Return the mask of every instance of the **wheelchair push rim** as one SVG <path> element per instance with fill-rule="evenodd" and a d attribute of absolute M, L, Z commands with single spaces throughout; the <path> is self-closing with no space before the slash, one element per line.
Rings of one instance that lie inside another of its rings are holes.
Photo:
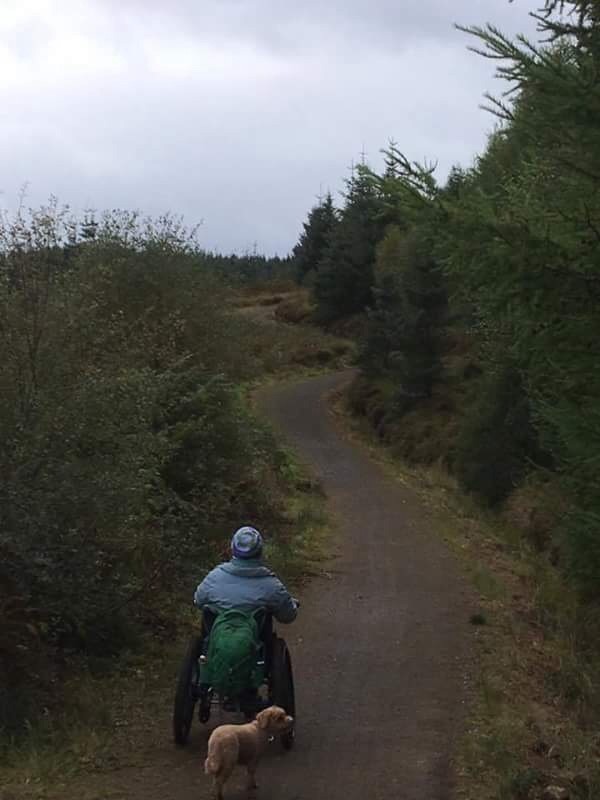
<path fill-rule="evenodd" d="M 294 723 L 292 729 L 280 737 L 281 743 L 286 751 L 292 748 L 295 740 L 296 720 L 296 711 L 293 673 L 290 653 L 284 640 L 274 635 L 272 669 L 270 688 L 270 701 L 275 705 L 282 707 L 288 714 L 294 718 Z"/>
<path fill-rule="evenodd" d="M 201 653 L 202 643 L 201 637 L 194 637 L 189 644 L 179 672 L 176 691 L 173 716 L 173 732 L 175 743 L 179 746 L 183 746 L 187 743 L 192 725 L 197 697 L 197 688 L 199 680 L 199 658 Z"/>

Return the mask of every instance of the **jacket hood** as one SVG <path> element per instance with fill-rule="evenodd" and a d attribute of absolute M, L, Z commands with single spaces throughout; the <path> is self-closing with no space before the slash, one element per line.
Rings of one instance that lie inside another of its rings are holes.
<path fill-rule="evenodd" d="M 269 577 L 273 576 L 272 571 L 262 563 L 261 559 L 242 559 L 232 558 L 230 561 L 220 565 L 219 569 L 234 575 L 251 578 L 256 577 Z"/>

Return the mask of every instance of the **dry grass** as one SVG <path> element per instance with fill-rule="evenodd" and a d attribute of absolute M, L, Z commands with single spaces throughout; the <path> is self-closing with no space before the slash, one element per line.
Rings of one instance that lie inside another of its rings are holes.
<path fill-rule="evenodd" d="M 277 307 L 275 313 L 276 319 L 282 323 L 293 324 L 310 323 L 313 317 L 314 309 L 308 294 L 306 292 L 284 299 Z"/>
<path fill-rule="evenodd" d="M 259 294 L 237 296 L 233 304 L 235 310 L 234 319 L 240 327 L 239 335 L 245 343 L 245 350 L 256 363 L 256 372 L 258 377 L 271 376 L 284 377 L 288 375 L 310 374 L 346 367 L 354 361 L 357 347 L 351 340 L 326 333 L 310 324 L 297 322 L 289 324 L 281 319 L 290 314 L 289 307 L 300 309 L 300 317 L 308 307 L 308 296 L 305 289 L 297 288 L 285 295 L 270 295 L 266 290 Z"/>
<path fill-rule="evenodd" d="M 558 528 L 561 520 L 567 508 L 567 504 L 557 476 L 548 476 L 533 473 L 523 485 L 515 489 L 509 497 L 503 510 L 503 515 L 508 524 L 521 531 L 532 545 L 539 551 L 551 551 L 553 534 Z"/>
<path fill-rule="evenodd" d="M 273 307 L 285 302 L 296 300 L 303 303 L 308 297 L 308 291 L 290 282 L 272 284 L 262 284 L 241 290 L 230 291 L 229 300 L 232 307 L 241 309 L 251 307 Z"/>

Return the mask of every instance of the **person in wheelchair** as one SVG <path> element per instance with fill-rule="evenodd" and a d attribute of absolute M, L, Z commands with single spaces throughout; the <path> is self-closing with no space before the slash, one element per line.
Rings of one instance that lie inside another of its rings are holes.
<path fill-rule="evenodd" d="M 272 619 L 284 624 L 292 623 L 297 615 L 299 604 L 276 575 L 263 562 L 263 539 L 259 531 L 252 527 L 244 526 L 235 532 L 231 541 L 231 560 L 219 565 L 209 572 L 196 589 L 194 596 L 194 604 L 203 611 L 203 635 L 206 640 L 216 617 L 220 612 L 235 609 L 249 613 L 264 610 L 265 614 L 261 621 L 261 638 L 265 645 L 268 670 L 270 660 L 272 633 Z"/>

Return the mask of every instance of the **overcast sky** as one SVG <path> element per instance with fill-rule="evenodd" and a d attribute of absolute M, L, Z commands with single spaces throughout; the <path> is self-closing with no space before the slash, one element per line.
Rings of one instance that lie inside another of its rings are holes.
<path fill-rule="evenodd" d="M 438 160 L 441 179 L 453 163 L 468 164 L 483 147 L 494 121 L 478 107 L 485 89 L 502 89 L 493 79 L 493 64 L 467 51 L 468 37 L 454 30 L 453 23 L 482 24 L 489 20 L 508 33 L 534 30 L 528 12 L 543 3 L 536 0 L 375 0 L 0 0 L 0 101 L 2 106 L 0 204 L 12 207 L 26 182 L 29 203 L 36 206 L 53 194 L 76 208 L 134 208 L 154 215 L 168 210 L 183 215 L 190 224 L 203 220 L 200 236 L 205 248 L 231 252 L 253 248 L 284 254 L 293 246 L 303 219 L 321 189 L 340 190 L 349 165 L 364 148 L 372 165 L 380 163 L 379 149 L 392 137 L 411 158 Z"/>

